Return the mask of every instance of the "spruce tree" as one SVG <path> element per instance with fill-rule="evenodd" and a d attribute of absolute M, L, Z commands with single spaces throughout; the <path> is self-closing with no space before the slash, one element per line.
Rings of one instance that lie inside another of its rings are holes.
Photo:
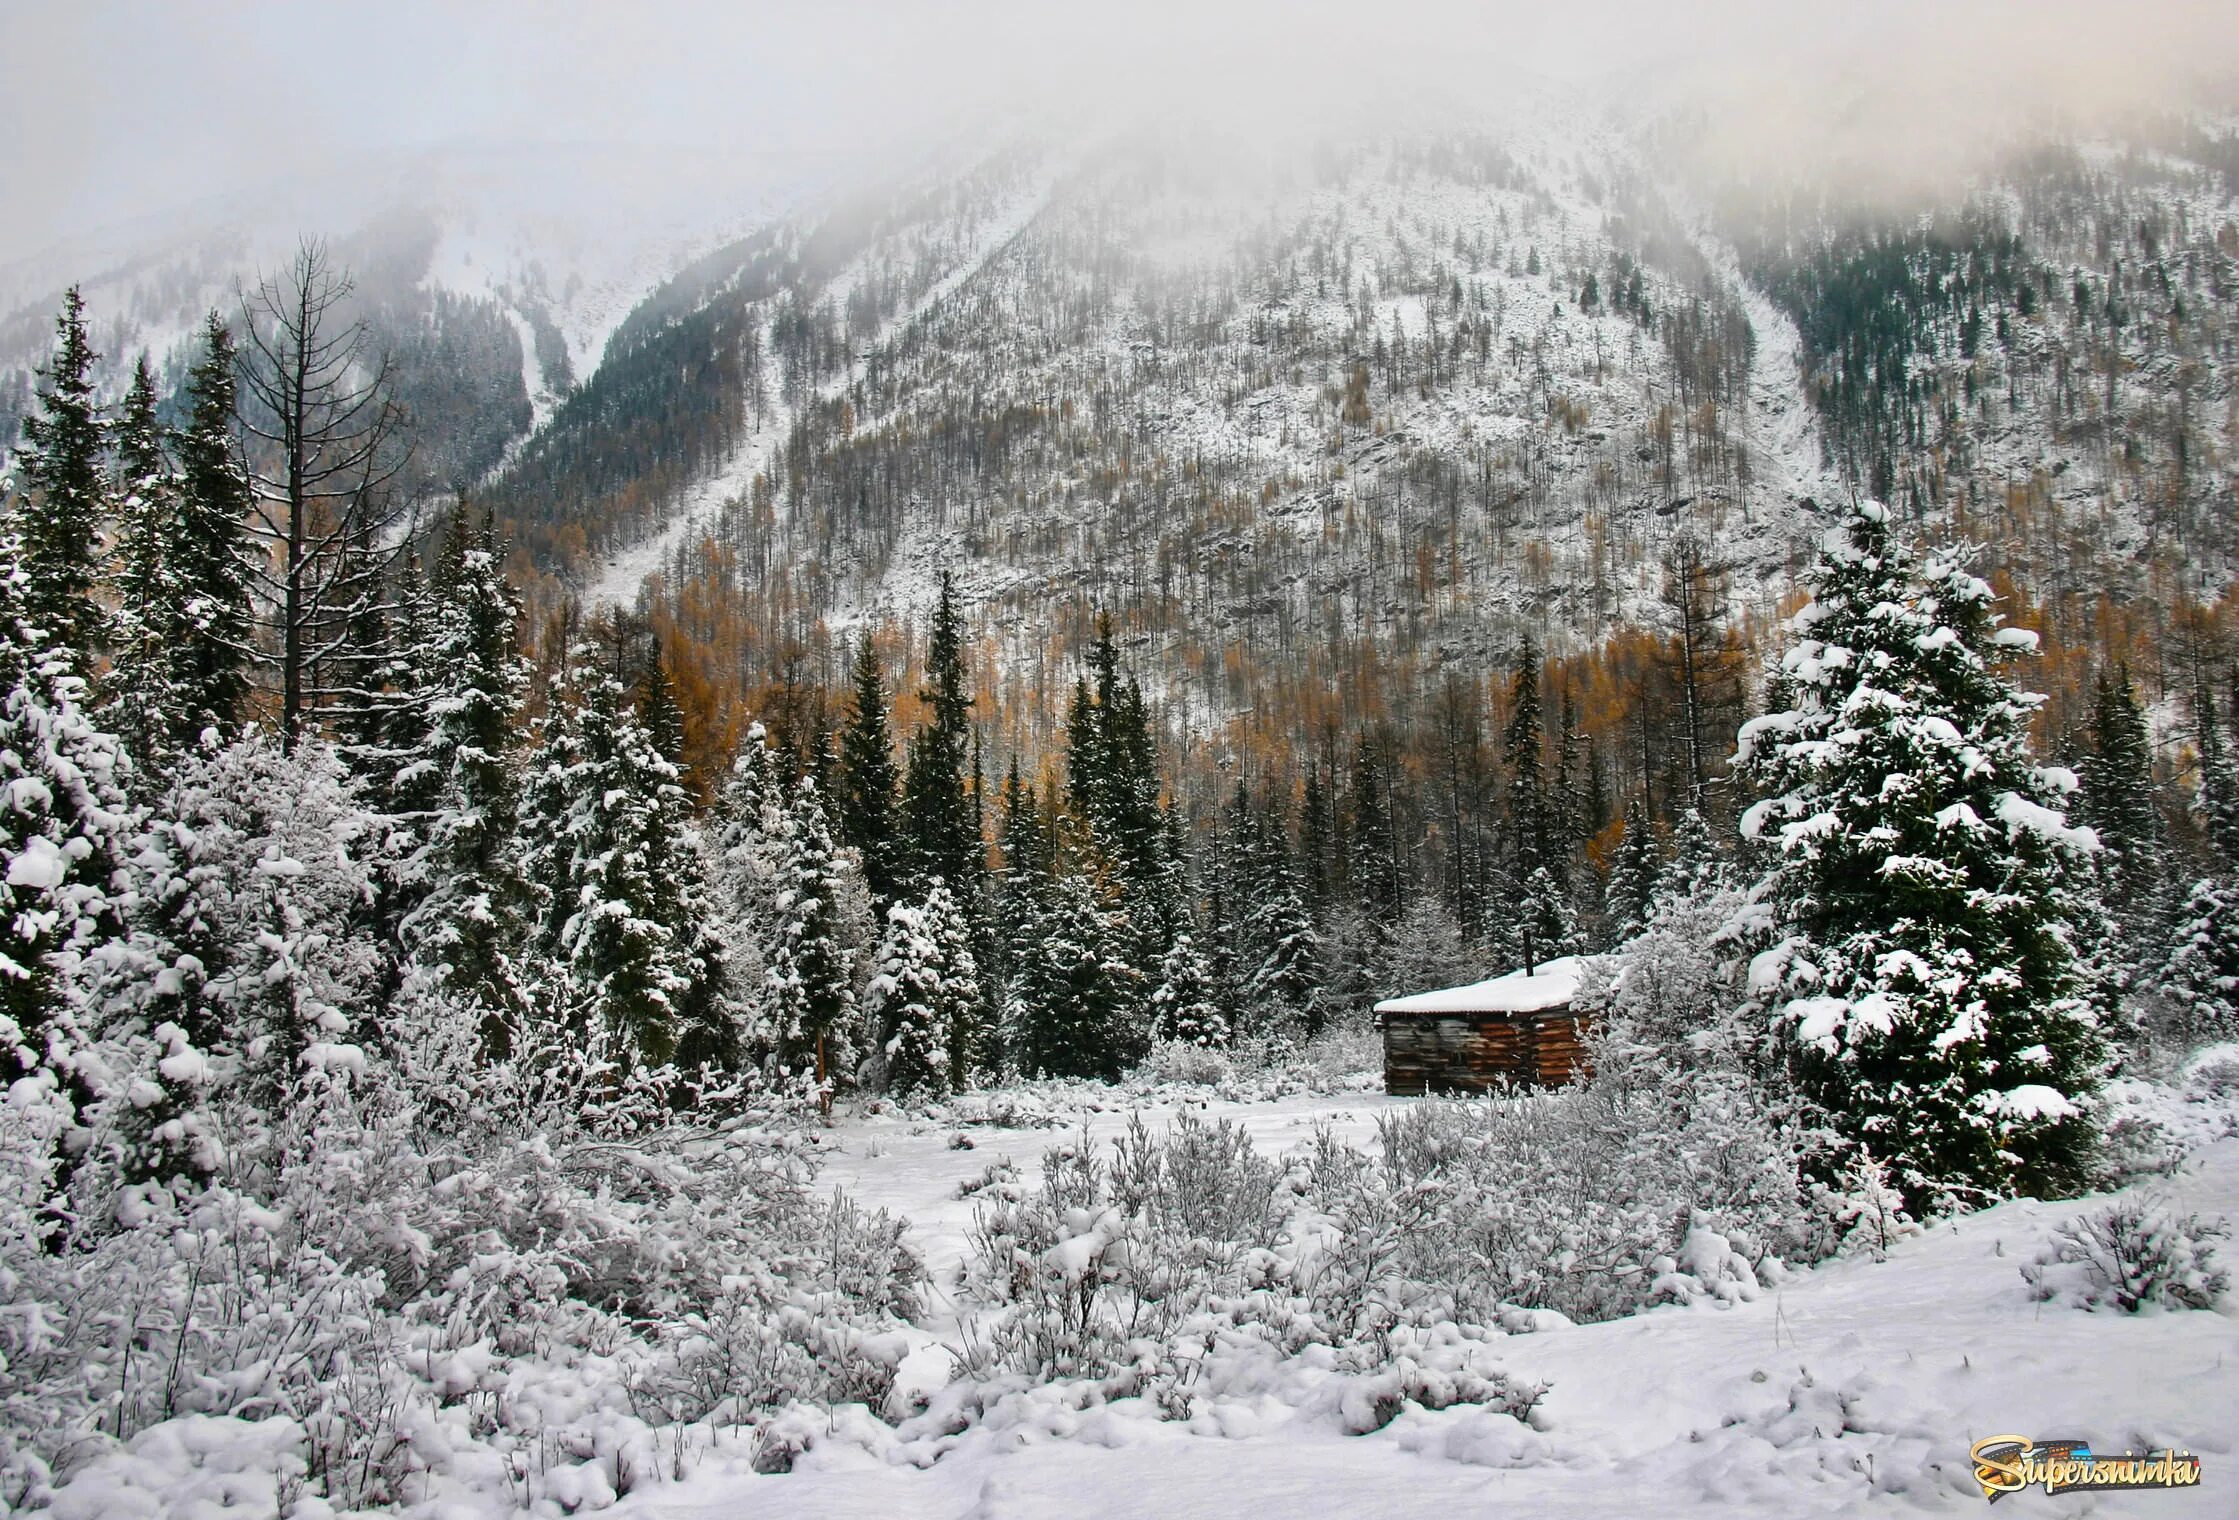
<path fill-rule="evenodd" d="M 928 687 L 920 693 L 930 713 L 911 744 L 903 798 L 903 833 L 908 842 L 910 879 L 921 893 L 936 879 L 947 884 L 968 919 L 977 919 L 985 862 L 976 804 L 966 781 L 973 754 L 970 714 L 974 699 L 967 690 L 963 623 L 950 577 L 945 572 L 931 630 L 927 661 Z"/>
<path fill-rule="evenodd" d="M 1522 966 L 1530 967 L 1575 952 L 1577 932 L 1569 894 L 1546 865 L 1536 866 L 1524 880 L 1516 911 L 1516 932 L 1522 951 Z"/>
<path fill-rule="evenodd" d="M 827 1090 L 852 1068 L 856 1056 L 848 1030 L 855 1005 L 851 957 L 841 939 L 839 866 L 826 815 L 811 779 L 804 777 L 794 784 L 788 796 L 775 884 L 773 938 L 766 950 L 768 1003 L 776 1061 L 788 1072 L 814 1074 Z"/>
<path fill-rule="evenodd" d="M 213 313 L 205 325 L 203 355 L 188 375 L 185 390 L 187 417 L 175 440 L 179 468 L 177 515 L 166 553 L 170 577 L 183 597 L 183 624 L 166 636 L 173 660 L 172 688 L 179 694 L 171 737 L 179 745 L 189 744 L 206 728 L 216 728 L 222 741 L 236 736 L 245 720 L 249 693 L 254 555 L 246 524 L 252 493 L 233 434 L 237 398 L 236 359 L 229 330 Z"/>
<path fill-rule="evenodd" d="M 887 933 L 876 954 L 877 971 L 867 991 L 867 1009 L 885 1054 L 888 1089 L 904 1098 L 936 1098 L 967 1087 L 985 1067 L 980 1035 L 982 998 L 967 928 L 945 886 L 936 884 L 921 904 L 896 904 L 887 911 Z"/>
<path fill-rule="evenodd" d="M 2196 695 L 2195 705 L 2200 778 L 2195 798 L 2195 806 L 2214 871 L 2239 875 L 2239 767 L 2234 764 L 2230 744 L 2219 721 L 2212 694 L 2204 683 Z"/>
<path fill-rule="evenodd" d="M 1122 951 L 1127 925 L 1114 919 L 1098 901 L 1092 881 L 1076 871 L 1055 877 L 1011 980 L 1011 1012 L 1016 1024 L 1009 1037 L 1020 1072 L 1032 1076 L 1116 1078 L 1141 1052 L 1144 1032 L 1135 1026 L 1141 1003 L 1139 975 Z"/>
<path fill-rule="evenodd" d="M 1526 633 L 1518 658 L 1509 717 L 1503 732 L 1503 756 L 1508 782 L 1508 817 L 1516 876 L 1526 879 L 1537 866 L 1556 864 L 1555 819 L 1548 795 L 1544 759 L 1544 721 L 1540 689 L 1540 657 L 1536 641 Z"/>
<path fill-rule="evenodd" d="M 858 633 L 853 670 L 853 710 L 841 738 L 835 820 L 842 840 L 858 852 L 874 906 L 881 912 L 900 898 L 905 862 L 897 815 L 898 773 L 893 754 L 879 655 L 869 628 Z"/>
<path fill-rule="evenodd" d="M 1613 949 L 1634 938 L 1646 928 L 1658 879 L 1657 844 L 1643 803 L 1637 797 L 1625 809 L 1622 834 L 1612 861 L 1606 893 L 1606 945 Z"/>
<path fill-rule="evenodd" d="M 1158 981 L 1150 1000 L 1151 1025 L 1156 1039 L 1211 1048 L 1225 1048 L 1231 1041 L 1230 1022 L 1216 1001 L 1212 965 L 1187 932 L 1177 934 L 1159 965 Z"/>
<path fill-rule="evenodd" d="M 453 518 L 436 566 L 433 623 L 427 645 L 430 729 L 423 759 L 434 786 L 430 815 L 412 873 L 423 892 L 401 923 L 402 940 L 417 962 L 434 970 L 442 983 L 483 1011 L 485 1040 L 494 1056 L 505 1054 L 506 1011 L 517 1006 L 521 995 L 515 954 L 529 914 L 530 894 L 517 857 L 519 794 L 511 760 L 527 669 L 518 649 L 519 599 L 504 574 L 491 530 L 471 531 L 463 507 Z"/>
<path fill-rule="evenodd" d="M 2170 865 L 2165 829 L 2154 797 L 2152 740 L 2144 711 L 2126 665 L 2099 673 L 2083 758 L 2076 769 L 2082 783 L 2075 807 L 2079 820 L 2095 830 L 2104 848 L 2098 863 L 2105 896 L 2121 929 L 2109 947 L 2118 960 L 2134 960 L 2138 943 L 2151 940 L 2153 929 L 2167 923 Z"/>
<path fill-rule="evenodd" d="M 2210 1043 L 2239 1039 L 2239 875 L 2204 876 L 2196 883 L 2181 912 L 2173 947 L 2160 971 L 2158 985 L 2176 1009 L 2175 1043 L 2182 1049 Z"/>
<path fill-rule="evenodd" d="M 19 463 L 32 497 L 15 505 L 18 551 L 27 580 L 21 592 L 21 613 L 47 649 L 61 650 L 74 674 L 88 675 L 105 633 L 105 620 L 94 594 L 99 569 L 100 529 L 108 507 L 104 464 L 108 430 L 96 397 L 91 370 L 97 356 L 90 347 L 80 291 L 73 285 L 57 318 L 56 350 L 41 373 L 34 412 L 23 419 Z"/>
<path fill-rule="evenodd" d="M 1653 897 L 1658 904 L 1698 894 L 1719 884 L 1724 873 L 1716 841 L 1700 808 L 1689 806 L 1683 810 L 1674 830 L 1671 853 L 1656 881 Z"/>
<path fill-rule="evenodd" d="M 655 1066 L 671 1060 L 707 990 L 696 982 L 694 909 L 700 907 L 682 789 L 675 766 L 661 754 L 636 716 L 610 646 L 585 642 L 572 653 L 578 692 L 551 720 L 533 763 L 524 819 L 531 836 L 526 865 L 545 902 L 539 945 L 563 971 L 577 1028 L 611 1034 L 640 1061 Z"/>
<path fill-rule="evenodd" d="M 677 695 L 661 640 L 657 633 L 652 638 L 638 693 L 639 718 L 659 752 L 682 772 L 686 747 L 685 716 Z"/>
<path fill-rule="evenodd" d="M 1286 860 L 1273 860 L 1263 867 L 1255 884 L 1255 899 L 1241 933 L 1253 959 L 1243 987 L 1255 1026 L 1263 1032 L 1311 1040 L 1320 1034 L 1327 1014 L 1323 1002 L 1323 943 L 1305 906 L 1294 872 Z"/>
<path fill-rule="evenodd" d="M 1156 747 L 1139 687 L 1121 679 L 1109 615 L 1099 617 L 1098 638 L 1088 657 L 1093 683 L 1077 680 L 1066 723 L 1068 798 L 1074 819 L 1084 828 L 1087 854 L 1117 894 L 1119 905 L 1136 927 L 1143 966 L 1153 965 L 1163 953 L 1180 909 L 1169 870 L 1166 821 L 1161 809 Z"/>
<path fill-rule="evenodd" d="M 114 552 L 117 610 L 111 624 L 113 662 L 102 682 L 104 720 L 142 771 L 154 771 L 177 746 L 176 722 L 187 696 L 175 687 L 177 643 L 186 631 L 188 590 L 169 562 L 178 517 L 179 479 L 167 458 L 153 377 L 144 353 L 138 361 L 116 425 L 118 539 Z"/>
<path fill-rule="evenodd" d="M 0 1052 L 14 1051 L 32 1067 L 61 1073 L 66 1087 L 74 1085 L 72 1049 L 82 1042 L 69 993 L 68 970 L 119 936 L 124 926 L 125 855 L 130 817 L 121 786 L 125 765 L 115 740 L 92 722 L 74 660 L 29 613 L 35 598 L 27 551 L 13 532 L 0 532 L 0 799 L 0 972 Z"/>
<path fill-rule="evenodd" d="M 1389 745 L 1382 735 L 1369 733 L 1359 739 L 1352 768 L 1350 873 L 1361 913 L 1371 927 L 1373 940 L 1380 945 L 1397 926 L 1405 905 L 1405 890 L 1400 870 Z M 1240 781 L 1234 805 L 1248 816 L 1248 799 Z"/>
<path fill-rule="evenodd" d="M 1764 891 L 1777 943 L 1753 964 L 1749 984 L 1782 1033 L 1796 1078 L 1847 1139 L 1889 1163 L 1915 1213 L 2013 1192 L 2073 1189 L 2087 1176 L 2093 1095 L 2105 1062 L 2100 1022 L 2064 916 L 2074 870 L 2095 841 L 2062 818 L 2065 776 L 2029 761 L 2025 731 L 2039 698 L 2015 691 L 2003 668 L 2034 636 L 2000 628 L 1991 588 L 1946 554 L 1917 577 L 1878 503 L 1855 507 L 1808 572 L 1813 601 L 1793 619 L 1796 641 L 1783 660 L 1793 704 L 1744 725 L 1736 762 L 1768 794 L 1744 813 L 1743 834 L 1778 845 L 1778 861 Z"/>

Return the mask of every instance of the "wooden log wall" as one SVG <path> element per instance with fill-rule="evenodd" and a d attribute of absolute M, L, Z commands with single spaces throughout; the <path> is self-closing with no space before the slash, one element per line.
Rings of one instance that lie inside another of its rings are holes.
<path fill-rule="evenodd" d="M 1583 1073 L 1587 1065 L 1583 1042 L 1591 1027 L 1590 1017 L 1552 1012 L 1526 1015 L 1465 1014 L 1384 1016 L 1386 1091 L 1404 1096 L 1435 1092 L 1479 1092 L 1504 1087 L 1562 1086 Z"/>

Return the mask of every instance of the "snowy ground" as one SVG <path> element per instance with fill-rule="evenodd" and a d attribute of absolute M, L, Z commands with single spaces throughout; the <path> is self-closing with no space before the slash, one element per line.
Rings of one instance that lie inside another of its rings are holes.
<path fill-rule="evenodd" d="M 2016 1496 L 2011 1514 L 2181 1517 L 2239 1513 L 2239 1310 L 2121 1316 L 2034 1302 L 2019 1272 L 2058 1223 L 2091 1203 L 2011 1203 L 1897 1244 L 1887 1261 L 1839 1260 L 1749 1304 L 1665 1308 L 1630 1319 L 1514 1336 L 1502 1345 L 1507 1371 L 1551 1385 L 1533 1430 L 1485 1409 L 1407 1410 L 1380 1432 L 1356 1437 L 1275 1398 L 1231 1400 L 1185 1425 L 1165 1423 L 1140 1399 L 1075 1409 L 1051 1398 L 1023 1418 L 983 1423 L 929 1468 L 907 1465 L 870 1430 L 839 1424 L 786 1475 L 752 1474 L 743 1453 L 715 1452 L 692 1480 L 635 1495 L 616 1512 L 649 1520 L 713 1520 L 734 1515 L 1016 1520 L 1311 1514 L 1828 1515 L 1878 1511 L 1975 1512 L 1984 1502 L 1967 1469 L 1970 1442 L 1994 1434 L 2090 1439 L 2100 1451 L 2177 1445 L 2204 1458 L 2202 1487 L 2188 1491 Z M 824 1180 L 909 1217 L 938 1287 L 904 1378 L 923 1387 L 941 1382 L 958 1323 L 949 1293 L 973 1215 L 957 1186 L 1005 1156 L 1031 1180 L 1040 1155 L 1068 1129 L 970 1126 L 971 1150 L 950 1149 L 957 1126 L 870 1116 L 839 1124 Z M 1410 1101 L 1357 1093 L 1250 1103 L 1209 1101 L 1204 1116 L 1240 1121 L 1269 1153 L 1304 1143 L 1318 1122 L 1369 1141 L 1377 1114 Z M 2165 1189 L 2182 1209 L 2239 1218 L 2239 1140 L 2205 1148 Z M 1126 1099 L 1116 1093 L 1105 1110 L 1080 1114 L 1093 1138 L 1108 1139 L 1127 1123 Z M 1171 1100 L 1141 1110 L 1154 1127 L 1176 1112 Z"/>

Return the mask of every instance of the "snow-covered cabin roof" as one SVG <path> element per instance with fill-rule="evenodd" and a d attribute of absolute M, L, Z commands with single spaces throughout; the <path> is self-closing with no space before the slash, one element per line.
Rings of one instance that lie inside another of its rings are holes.
<path fill-rule="evenodd" d="M 1529 975 L 1520 970 L 1469 985 L 1431 991 L 1384 1000 L 1375 1005 L 1375 1012 L 1397 1014 L 1517 1013 L 1544 1011 L 1568 1005 L 1578 996 L 1587 962 L 1586 957 L 1568 956 L 1540 963 Z"/>

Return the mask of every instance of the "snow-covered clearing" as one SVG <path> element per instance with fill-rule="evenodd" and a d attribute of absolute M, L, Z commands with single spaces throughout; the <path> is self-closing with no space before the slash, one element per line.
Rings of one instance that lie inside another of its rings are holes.
<path fill-rule="evenodd" d="M 1549 1385 L 1530 1428 L 1491 1409 L 1409 1407 L 1372 1435 L 1344 1435 L 1325 1404 L 1260 1394 L 1215 1399 L 1186 1423 L 1167 1423 L 1145 1398 L 1088 1404 L 1044 1388 L 959 1438 L 936 1464 L 916 1467 L 874 1421 L 838 1417 L 785 1476 L 753 1473 L 748 1447 L 716 1451 L 691 1479 L 631 1496 L 616 1513 L 656 1520 L 715 1520 L 715 1516 L 1020 1517 L 1501 1514 L 1536 1515 L 1834 1515 L 1870 1509 L 1974 1512 L 1984 1501 L 1969 1472 L 1969 1443 L 1996 1434 L 2088 1439 L 2102 1452 L 2176 1445 L 2204 1458 L 2202 1486 L 2186 1491 L 2019 1496 L 2015 1513 L 2170 1517 L 2232 1514 L 2239 1453 L 2239 1311 L 2094 1313 L 2033 1300 L 2020 1272 L 2057 1225 L 2096 1204 L 2012 1202 L 1895 1244 L 1886 1261 L 1839 1259 L 1749 1303 L 1663 1308 L 1610 1323 L 1546 1328 L 1501 1341 L 1498 1359 L 1512 1376 Z M 1083 1127 L 1100 1143 L 1120 1132 L 1132 1109 L 1117 1092 L 1103 1110 L 1076 1113 L 1072 1129 L 950 1125 L 868 1115 L 836 1125 L 824 1180 L 907 1216 L 936 1281 L 922 1346 L 903 1371 L 917 1387 L 938 1382 L 957 1319 L 950 1293 L 974 1212 L 958 1188 L 999 1157 L 1013 1161 L 1030 1184 L 1043 1150 Z M 1270 1154 L 1304 1143 L 1320 1123 L 1357 1142 L 1372 1141 L 1376 1117 L 1417 1100 L 1349 1093 L 1248 1102 L 1206 1099 L 1201 1114 L 1242 1124 Z M 2152 1185 L 2183 1211 L 2239 1217 L 2239 1139 L 2203 1148 L 2176 1178 Z M 1162 1093 L 1137 1111 L 1158 1128 L 1187 1101 Z"/>

